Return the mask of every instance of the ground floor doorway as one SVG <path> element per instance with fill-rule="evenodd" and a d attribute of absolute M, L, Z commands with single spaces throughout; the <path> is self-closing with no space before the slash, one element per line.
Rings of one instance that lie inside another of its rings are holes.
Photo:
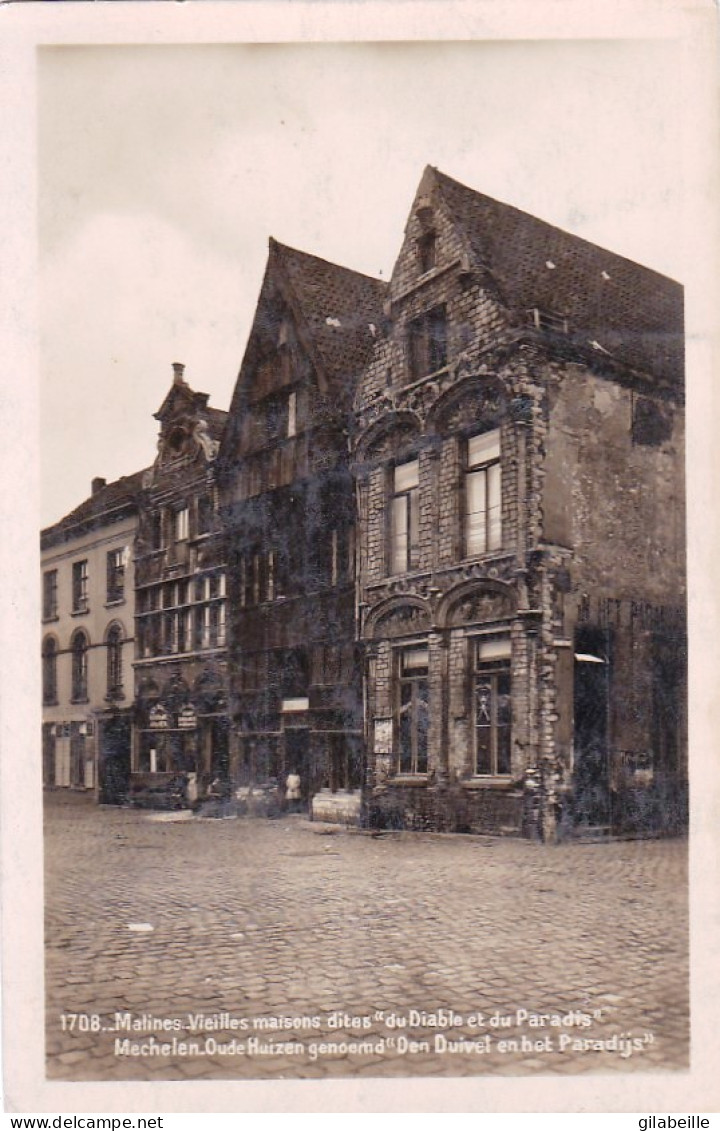
<path fill-rule="evenodd" d="M 101 804 L 120 805 L 127 800 L 129 789 L 131 754 L 131 720 L 127 714 L 120 714 L 104 718 L 98 720 L 99 779 L 99 800 Z"/>

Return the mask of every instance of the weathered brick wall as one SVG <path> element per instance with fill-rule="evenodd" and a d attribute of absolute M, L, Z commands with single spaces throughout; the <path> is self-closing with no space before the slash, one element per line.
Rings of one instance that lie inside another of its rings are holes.
<path fill-rule="evenodd" d="M 557 369 L 558 382 L 549 392 L 549 423 L 545 446 L 544 531 L 547 540 L 570 546 L 574 551 L 573 580 L 577 589 L 594 589 L 609 597 L 630 597 L 660 605 L 682 603 L 685 587 L 684 489 L 684 445 L 682 409 L 675 408 L 671 438 L 656 447 L 632 442 L 633 391 L 578 366 L 570 365 L 564 370 Z"/>

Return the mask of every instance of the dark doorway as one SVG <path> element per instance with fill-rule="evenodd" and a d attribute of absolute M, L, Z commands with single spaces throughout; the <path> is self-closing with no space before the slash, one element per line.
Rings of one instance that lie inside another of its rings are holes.
<path fill-rule="evenodd" d="M 310 793 L 310 781 L 309 732 L 308 728 L 287 728 L 285 732 L 285 777 L 293 771 L 299 775 L 302 800 L 307 803 Z"/>
<path fill-rule="evenodd" d="M 81 723 L 72 723 L 70 741 L 70 787 L 77 789 L 85 789 L 85 763 L 86 759 L 85 746 L 85 736 L 80 730 Z"/>
<path fill-rule="evenodd" d="M 654 633 L 652 644 L 652 727 L 651 742 L 654 759 L 654 770 L 661 775 L 675 775 L 678 770 L 678 758 L 682 720 L 685 676 L 685 653 L 684 640 L 670 634 Z"/>
<path fill-rule="evenodd" d="M 100 750 L 99 799 L 101 804 L 124 804 L 127 800 L 129 788 L 130 768 L 131 734 L 130 719 L 119 715 L 118 717 L 100 720 Z"/>
<path fill-rule="evenodd" d="M 229 782 L 229 720 L 225 718 L 212 718 L 211 723 L 211 768 L 212 778 L 225 782 Z"/>
<path fill-rule="evenodd" d="M 657 806 L 656 824 L 668 831 L 680 831 L 688 825 L 686 769 L 682 763 L 681 752 L 684 748 L 684 737 L 687 667 L 687 649 L 685 633 L 668 631 L 654 633 L 652 640 L 652 705 L 651 736 L 653 791 Z"/>
<path fill-rule="evenodd" d="M 610 657 L 609 634 L 605 629 L 583 626 L 577 630 L 575 641 L 574 687 L 574 810 L 576 823 L 587 826 L 608 826 L 611 822 L 608 719 L 609 710 Z"/>
<path fill-rule="evenodd" d="M 43 785 L 47 787 L 51 787 L 55 785 L 56 776 L 55 761 L 55 726 L 52 724 L 43 724 L 42 730 L 43 748 Z"/>

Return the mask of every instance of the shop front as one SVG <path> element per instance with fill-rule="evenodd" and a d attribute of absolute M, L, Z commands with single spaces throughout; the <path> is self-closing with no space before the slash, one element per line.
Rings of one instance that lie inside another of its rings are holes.
<path fill-rule="evenodd" d="M 225 694 L 218 676 L 198 678 L 192 688 L 181 678 L 174 677 L 163 689 L 151 680 L 142 685 L 136 709 L 137 720 L 129 796 L 131 803 L 153 807 L 183 808 L 192 806 L 208 797 L 229 795 L 229 722 L 224 708 Z"/>

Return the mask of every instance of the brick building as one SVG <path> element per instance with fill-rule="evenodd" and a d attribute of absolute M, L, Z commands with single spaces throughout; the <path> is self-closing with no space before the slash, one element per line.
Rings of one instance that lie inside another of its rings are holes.
<path fill-rule="evenodd" d="M 92 481 L 92 495 L 57 523 L 41 531 L 42 606 L 43 782 L 46 787 L 93 791 L 101 801 L 117 801 L 128 775 L 133 701 L 132 663 L 134 654 L 134 568 L 132 551 L 137 524 L 143 472 L 108 483 L 100 477 Z"/>
<path fill-rule="evenodd" d="M 358 631 L 365 650 L 367 813 L 372 823 L 457 830 L 523 831 L 554 838 L 558 821 L 587 828 L 677 828 L 686 820 L 686 674 L 683 449 L 683 295 L 679 284 L 471 190 L 428 167 L 418 189 L 389 287 L 384 324 L 356 389 L 353 451 L 358 503 Z"/>
<path fill-rule="evenodd" d="M 160 424 L 157 456 L 153 467 L 145 473 L 135 549 L 136 620 L 135 705 L 130 793 L 132 799 L 146 802 L 191 801 L 205 793 L 214 780 L 223 788 L 229 785 L 230 746 L 226 691 L 226 555 L 218 519 L 214 464 L 227 413 L 208 406 L 208 394 L 194 391 L 184 379 L 184 366 L 175 363 L 172 386 L 155 416 Z"/>
<path fill-rule="evenodd" d="M 361 670 L 355 647 L 354 567 L 355 512 L 353 483 L 348 467 L 348 436 L 355 379 L 367 361 L 381 324 L 385 284 L 271 241 L 268 263 L 218 462 L 229 571 L 230 637 L 230 706 L 239 749 L 234 775 L 240 785 L 281 787 L 291 768 L 299 773 L 304 802 L 312 800 L 314 813 L 347 818 L 359 812 L 362 754 Z"/>

